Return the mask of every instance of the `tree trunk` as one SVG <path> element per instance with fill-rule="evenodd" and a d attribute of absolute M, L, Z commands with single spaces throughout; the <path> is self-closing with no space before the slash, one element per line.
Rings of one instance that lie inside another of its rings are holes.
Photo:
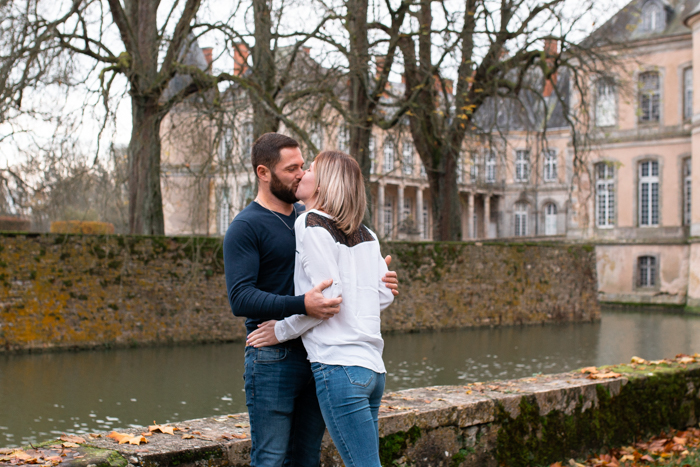
<path fill-rule="evenodd" d="M 461 224 L 461 206 L 457 183 L 456 163 L 459 153 L 445 147 L 441 156 L 442 167 L 429 173 L 429 183 L 434 220 L 433 225 L 433 238 L 442 241 L 457 241 L 462 239 Z"/>
<path fill-rule="evenodd" d="M 159 108 L 157 100 L 145 99 L 132 96 L 132 107 L 133 123 L 131 140 L 129 144 L 129 217 L 130 233 L 146 235 L 164 235 L 164 221 L 160 180 L 160 159 L 161 153 L 160 126 L 163 116 Z"/>
<path fill-rule="evenodd" d="M 253 78 L 264 94 L 259 96 L 257 102 L 253 102 L 253 133 L 255 139 L 265 133 L 278 131 L 280 120 L 275 114 L 266 108 L 262 102 L 266 96 L 273 96 L 276 84 L 276 70 L 274 52 L 272 45 L 272 30 L 271 5 L 268 0 L 254 0 L 253 4 L 255 31 L 254 30 L 255 44 L 252 51 L 253 59 Z"/>

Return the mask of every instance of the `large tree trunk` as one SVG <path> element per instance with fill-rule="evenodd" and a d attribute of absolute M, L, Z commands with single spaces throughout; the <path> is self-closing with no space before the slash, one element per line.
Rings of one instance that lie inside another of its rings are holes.
<path fill-rule="evenodd" d="M 428 176 L 434 220 L 433 227 L 433 238 L 437 240 L 448 241 L 462 240 L 461 221 L 461 206 L 457 183 L 456 162 L 460 152 L 444 148 L 441 158 L 441 167 L 430 172 Z"/>
<path fill-rule="evenodd" d="M 269 0 L 253 0 L 253 7 L 255 29 L 254 33 L 255 45 L 252 52 L 253 58 L 253 79 L 262 91 L 262 95 L 258 97 L 258 101 L 253 103 L 253 132 L 256 139 L 262 134 L 270 132 L 278 132 L 280 119 L 262 103 L 265 97 L 274 95 L 276 83 L 276 69 L 274 53 L 272 46 L 272 31 L 271 4 Z"/>
<path fill-rule="evenodd" d="M 161 147 L 160 134 L 160 124 L 163 117 L 156 101 L 136 97 L 132 97 L 132 107 L 133 123 L 131 140 L 129 146 L 129 222 L 131 234 L 156 235 L 164 235 L 164 222 L 160 178 Z"/>

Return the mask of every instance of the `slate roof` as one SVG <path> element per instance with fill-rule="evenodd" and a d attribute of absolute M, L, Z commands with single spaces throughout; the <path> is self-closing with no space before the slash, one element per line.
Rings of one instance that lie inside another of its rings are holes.
<path fill-rule="evenodd" d="M 700 0 L 633 0 L 589 36 L 583 43 L 601 45 L 606 43 L 617 44 L 628 43 L 646 39 L 675 36 L 689 34 L 690 30 L 684 23 L 685 19 L 695 10 L 700 8 Z M 659 31 L 645 31 L 640 27 L 642 19 L 642 8 L 648 2 L 655 2 L 661 5 L 666 13 L 666 28 Z"/>

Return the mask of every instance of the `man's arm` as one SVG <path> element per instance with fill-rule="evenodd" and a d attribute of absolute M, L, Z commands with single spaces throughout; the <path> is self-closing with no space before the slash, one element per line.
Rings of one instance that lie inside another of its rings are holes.
<path fill-rule="evenodd" d="M 302 296 L 283 296 L 262 291 L 256 288 L 260 262 L 260 253 L 256 237 L 251 226 L 246 221 L 234 221 L 226 233 L 223 246 L 225 273 L 228 297 L 232 312 L 236 316 L 265 320 L 271 319 L 280 320 L 296 314 L 305 314 L 320 319 L 327 319 L 337 313 L 339 304 L 343 300 L 339 298 L 326 299 L 321 291 L 332 284 L 331 280 L 324 281 Z"/>

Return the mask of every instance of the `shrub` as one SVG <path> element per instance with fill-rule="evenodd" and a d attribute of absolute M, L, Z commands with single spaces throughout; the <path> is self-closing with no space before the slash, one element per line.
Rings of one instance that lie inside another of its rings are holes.
<path fill-rule="evenodd" d="M 50 232 L 53 233 L 66 233 L 89 234 L 114 234 L 115 228 L 113 224 L 105 222 L 87 221 L 56 221 L 51 223 Z"/>
<path fill-rule="evenodd" d="M 17 217 L 7 216 L 0 216 L 0 231 L 30 231 L 31 222 L 29 219 Z"/>

